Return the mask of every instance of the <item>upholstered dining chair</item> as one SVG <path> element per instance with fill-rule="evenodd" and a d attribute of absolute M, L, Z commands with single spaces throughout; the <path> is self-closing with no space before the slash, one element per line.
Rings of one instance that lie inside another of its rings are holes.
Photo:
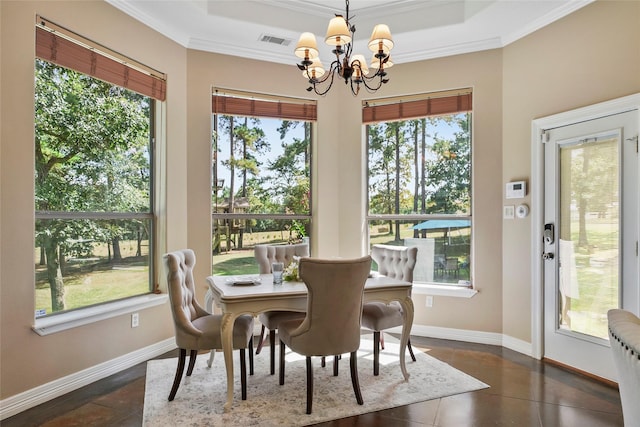
<path fill-rule="evenodd" d="M 384 349 L 383 330 L 403 325 L 403 314 L 401 305 L 396 301 L 389 304 L 381 302 L 370 302 L 363 305 L 362 327 L 373 331 L 374 337 L 374 357 L 373 368 L 375 376 L 379 375 L 379 358 L 380 348 Z M 371 256 L 378 266 L 378 273 L 393 278 L 397 278 L 409 282 L 413 282 L 413 272 L 417 259 L 417 247 L 410 247 L 386 245 L 372 245 Z M 416 361 L 409 338 L 407 345 L 412 360 Z"/>
<path fill-rule="evenodd" d="M 300 260 L 299 273 L 308 290 L 306 315 L 304 320 L 292 320 L 280 323 L 278 333 L 280 340 L 280 384 L 284 384 L 285 362 L 285 352 L 287 346 L 293 351 L 306 357 L 306 371 L 307 393 L 306 414 L 312 413 L 313 387 L 313 375 L 311 361 L 311 356 L 334 356 L 350 352 L 350 367 L 353 390 L 358 404 L 362 405 L 363 401 L 359 384 L 357 366 L 357 353 L 360 343 L 360 322 L 362 314 L 363 295 L 364 287 L 371 267 L 371 256 L 355 259 L 324 259 L 304 258 Z"/>
<path fill-rule="evenodd" d="M 189 363 L 186 376 L 191 376 L 199 350 L 222 349 L 221 328 L 222 315 L 210 314 L 200 306 L 195 296 L 193 270 L 196 260 L 193 250 L 189 249 L 185 249 L 165 254 L 163 258 L 167 277 L 169 298 L 174 322 L 176 344 L 179 349 L 178 365 L 168 400 L 173 401 L 179 387 L 184 369 L 187 349 L 190 353 Z M 253 316 L 245 315 L 237 318 L 234 324 L 233 335 L 233 348 L 240 350 L 242 400 L 246 400 L 247 389 L 246 378 L 246 360 L 245 349 L 249 349 L 250 374 L 253 375 Z"/>
<path fill-rule="evenodd" d="M 299 244 L 277 245 L 256 245 L 254 249 L 254 255 L 259 267 L 260 274 L 267 274 L 271 273 L 271 264 L 274 262 L 283 262 L 286 268 L 292 261 L 294 256 L 301 257 L 309 257 L 309 247 L 307 243 Z M 256 354 L 261 352 L 264 342 L 265 329 L 269 329 L 270 351 L 270 374 L 274 376 L 275 370 L 275 332 L 281 322 L 289 320 L 303 320 L 306 313 L 278 310 L 264 312 L 258 315 L 258 319 L 262 326 Z"/>
<path fill-rule="evenodd" d="M 619 389 L 622 407 L 624 425 L 628 427 L 637 426 L 640 420 L 640 318 L 629 311 L 621 309 L 610 309 L 607 314 L 610 345 L 618 376 Z"/>

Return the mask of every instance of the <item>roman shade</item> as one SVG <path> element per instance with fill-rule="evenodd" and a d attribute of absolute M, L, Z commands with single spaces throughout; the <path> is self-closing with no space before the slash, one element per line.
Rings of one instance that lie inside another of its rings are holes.
<path fill-rule="evenodd" d="M 134 61 L 124 57 L 44 19 L 39 16 L 36 28 L 36 57 L 130 90 L 160 101 L 166 100 L 166 79 L 164 75 Z"/>
<path fill-rule="evenodd" d="M 391 98 L 375 101 L 365 101 L 362 111 L 362 116 L 363 124 L 413 119 L 417 118 L 460 113 L 472 111 L 472 93 L 470 89 L 435 93 L 399 98 Z"/>
<path fill-rule="evenodd" d="M 317 107 L 315 101 L 280 97 L 273 97 L 266 95 L 245 94 L 240 92 L 223 92 L 215 91 L 212 96 L 212 113 L 217 114 L 256 117 L 266 117 L 287 120 L 312 121 L 316 121 L 317 117 Z"/>

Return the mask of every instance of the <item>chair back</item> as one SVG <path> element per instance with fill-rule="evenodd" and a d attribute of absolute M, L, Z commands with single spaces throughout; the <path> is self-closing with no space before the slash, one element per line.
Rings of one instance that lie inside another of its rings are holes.
<path fill-rule="evenodd" d="M 254 249 L 254 255 L 259 267 L 259 274 L 267 274 L 271 273 L 271 264 L 274 262 L 283 262 L 286 268 L 291 262 L 294 256 L 302 257 L 306 257 L 310 256 L 308 243 L 302 243 L 298 244 L 276 245 L 256 245 Z"/>
<path fill-rule="evenodd" d="M 296 352 L 309 356 L 331 356 L 356 351 L 360 344 L 360 326 L 362 311 L 364 286 L 371 268 L 371 256 L 355 259 L 333 259 L 301 258 L 299 266 L 299 273 L 308 290 L 307 309 L 306 317 L 298 329 L 291 332 L 291 346 Z"/>
<path fill-rule="evenodd" d="M 640 375 L 640 319 L 631 312 L 620 309 L 613 309 L 608 311 L 608 326 L 611 350 L 618 375 L 618 381 L 623 413 L 624 425 L 629 426 L 636 425 L 640 417 Z"/>
<path fill-rule="evenodd" d="M 201 336 L 202 332 L 194 326 L 192 322 L 201 317 L 210 315 L 209 313 L 200 306 L 196 299 L 193 275 L 193 270 L 196 260 L 193 250 L 189 249 L 185 249 L 165 254 L 163 258 L 165 269 L 167 276 L 169 298 L 173 317 L 176 336 L 176 343 L 179 348 L 193 348 L 194 339 Z"/>
<path fill-rule="evenodd" d="M 416 264 L 418 247 L 410 247 L 386 245 L 373 245 L 371 252 L 371 258 L 375 261 L 378 266 L 378 273 L 391 278 L 395 278 L 409 282 L 413 282 L 413 272 Z"/>

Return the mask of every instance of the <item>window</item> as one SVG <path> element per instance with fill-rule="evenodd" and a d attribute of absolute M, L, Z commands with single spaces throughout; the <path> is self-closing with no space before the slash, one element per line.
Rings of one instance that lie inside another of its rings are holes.
<path fill-rule="evenodd" d="M 409 100 L 393 100 L 367 101 L 363 109 L 363 120 L 367 128 L 368 180 L 368 225 L 370 245 L 379 244 L 418 246 L 418 260 L 414 272 L 414 282 L 470 286 L 472 277 L 471 250 L 472 225 L 471 214 L 471 90 L 462 91 L 423 95 Z"/>
<path fill-rule="evenodd" d="M 154 234 L 153 189 L 153 124 L 155 100 L 164 100 L 165 80 L 133 67 L 131 59 L 125 64 L 102 47 L 95 45 L 39 17 L 36 29 L 35 93 L 35 304 L 36 318 L 150 293 L 154 290 L 153 255 Z"/>
<path fill-rule="evenodd" d="M 212 191 L 211 196 L 212 218 L 212 244 L 214 269 L 216 274 L 232 274 L 255 273 L 257 268 L 252 248 L 257 244 L 281 244 L 308 241 L 311 224 L 311 165 L 313 125 L 316 119 L 316 104 L 312 101 L 217 90 L 212 97 Z"/>

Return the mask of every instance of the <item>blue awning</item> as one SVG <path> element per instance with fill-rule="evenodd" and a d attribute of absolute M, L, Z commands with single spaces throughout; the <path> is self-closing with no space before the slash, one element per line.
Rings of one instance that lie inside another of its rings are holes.
<path fill-rule="evenodd" d="M 459 228 L 470 227 L 471 224 L 471 220 L 427 220 L 412 227 L 412 229 L 421 230 L 447 229 L 454 228 Z"/>

